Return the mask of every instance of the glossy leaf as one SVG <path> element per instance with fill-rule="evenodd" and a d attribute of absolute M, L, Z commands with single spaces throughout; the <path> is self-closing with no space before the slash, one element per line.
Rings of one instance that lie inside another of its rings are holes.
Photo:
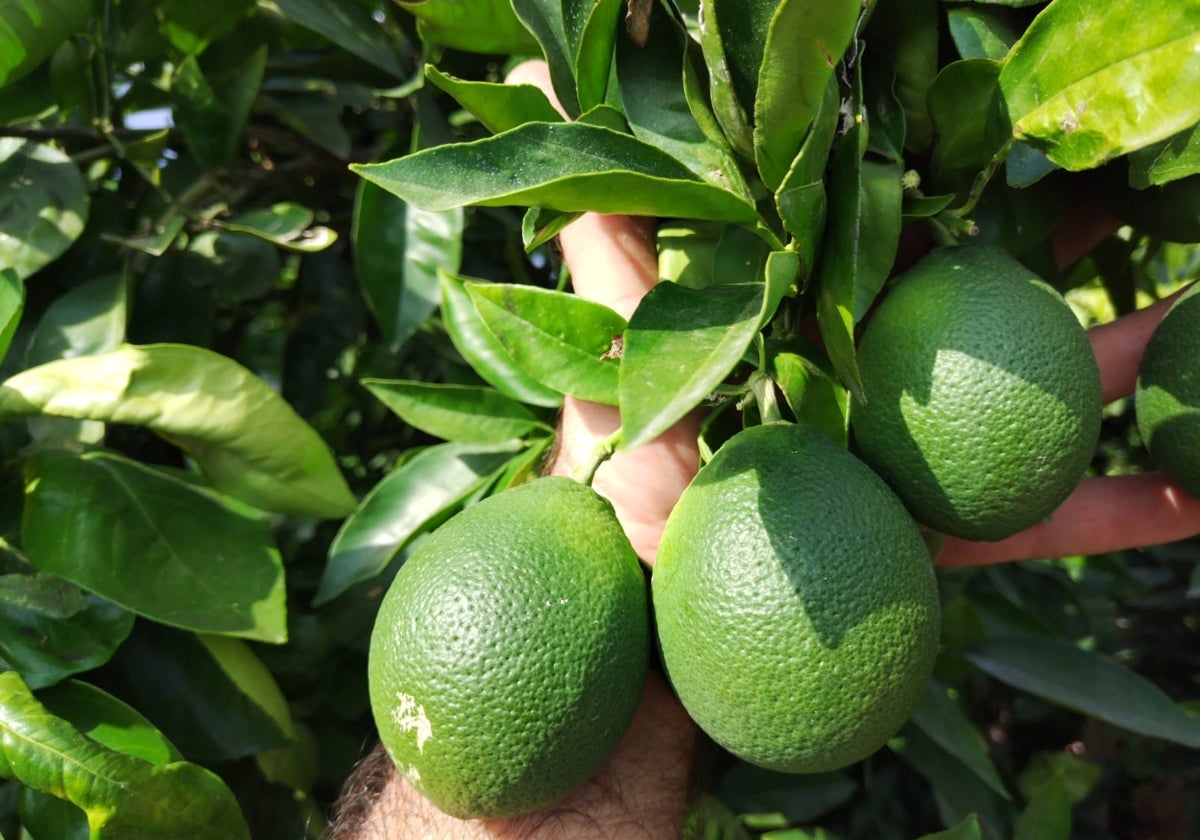
<path fill-rule="evenodd" d="M 962 59 L 987 59 L 1001 62 L 1024 31 L 1024 21 L 1017 17 L 1008 9 L 982 4 L 966 4 L 947 8 L 946 12 L 951 36 Z"/>
<path fill-rule="evenodd" d="M 0 574 L 0 671 L 16 670 L 30 687 L 36 689 L 55 684 L 69 676 L 103 665 L 128 635 L 133 625 L 133 615 L 111 602 L 86 593 L 67 581 L 49 574 Z"/>
<path fill-rule="evenodd" d="M 90 684 L 76 680 L 67 680 L 53 687 L 37 692 L 37 698 L 50 713 L 65 720 L 88 737 L 113 750 L 160 766 L 183 760 L 183 754 L 140 713 L 118 698 Z"/>
<path fill-rule="evenodd" d="M 864 62 L 888 68 L 894 80 L 893 91 L 903 111 L 905 127 L 903 148 L 918 152 L 926 151 L 932 139 L 932 130 L 926 102 L 929 89 L 938 71 L 939 20 L 943 5 L 937 0 L 892 0 L 875 4 L 863 40 L 867 44 Z M 872 135 L 876 133 L 876 126 L 871 126 Z"/>
<path fill-rule="evenodd" d="M 854 347 L 854 327 L 865 314 L 884 284 L 892 266 L 899 239 L 902 206 L 901 165 L 864 158 L 867 144 L 866 125 L 860 118 L 842 138 L 831 163 L 828 218 L 838 220 L 828 226 L 816 277 L 819 291 L 817 316 L 822 338 L 840 378 L 855 398 L 862 398 Z"/>
<path fill-rule="evenodd" d="M 556 407 L 563 401 L 560 393 L 543 385 L 524 372 L 509 352 L 484 323 L 467 292 L 462 279 L 445 272 L 439 272 L 443 319 L 447 331 L 455 347 L 478 375 L 503 394 L 523 403 L 546 407 Z"/>
<path fill-rule="evenodd" d="M 976 814 L 970 814 L 956 825 L 943 831 L 924 835 L 918 840 L 982 840 L 983 836 Z"/>
<path fill-rule="evenodd" d="M 60 296 L 48 307 L 33 332 L 26 350 L 25 365 L 32 366 L 60 359 L 105 352 L 116 348 L 124 341 L 127 316 L 127 294 L 125 280 L 119 273 L 101 276 L 83 283 Z"/>
<path fill-rule="evenodd" d="M 753 135 L 756 165 L 767 187 L 773 191 L 781 185 L 823 101 L 834 71 L 851 41 L 862 10 L 861 0 L 783 0 L 774 8 L 757 77 Z"/>
<path fill-rule="evenodd" d="M 408 204 L 370 181 L 362 180 L 358 188 L 352 236 L 358 276 L 366 299 L 388 343 L 394 348 L 402 346 L 436 310 L 440 299 L 438 273 L 458 271 L 462 257 L 463 210 L 459 208 L 437 211 L 427 210 Z"/>
<path fill-rule="evenodd" d="M 1013 836 L 1014 840 L 1069 840 L 1072 836 L 1072 804 L 1065 784 L 1059 777 L 1052 777 L 1029 798 L 1028 804 L 1015 823 Z"/>
<path fill-rule="evenodd" d="M 392 411 L 410 425 L 443 440 L 467 443 L 485 444 L 500 443 L 522 437 L 538 429 L 552 433 L 552 428 L 541 422 L 522 404 L 490 388 L 396 380 L 363 379 L 362 384 Z"/>
<path fill-rule="evenodd" d="M 368 580 L 382 572 L 412 538 L 435 526 L 456 511 L 465 499 L 485 483 L 520 449 L 520 445 L 490 446 L 456 443 L 447 443 L 424 449 L 378 483 L 365 498 L 357 511 L 346 520 L 330 547 L 329 557 L 315 599 L 317 605 L 329 601 L 359 582 Z"/>
<path fill-rule="evenodd" d="M 1011 131 L 998 83 L 1001 65 L 985 58 L 953 62 L 945 66 L 934 81 L 929 91 L 928 109 L 936 134 L 930 165 L 933 191 L 957 193 L 960 200 L 965 199 L 980 174 L 984 172 L 1009 139 Z"/>
<path fill-rule="evenodd" d="M 1200 85 L 1200 4 L 1191 1 L 1166 4 L 1150 16 L 1138 0 L 1120 0 L 1099 4 L 1083 0 L 1055 0 L 1038 15 L 1008 56 L 1000 78 L 1015 136 L 1043 149 L 1052 162 L 1071 170 L 1094 168 L 1109 159 L 1162 140 L 1200 121 L 1200 98 L 1194 94 Z"/>
<path fill-rule="evenodd" d="M 1027 638 L 990 638 L 966 649 L 965 654 L 974 665 L 997 679 L 1050 701 L 1138 734 L 1165 739 L 1191 747 L 1200 747 L 1200 720 L 1188 714 L 1151 682 L 1099 653 L 1084 650 L 1066 641 L 1040 638 L 1032 645 Z"/>
<path fill-rule="evenodd" d="M 253 236 L 282 248 L 304 252 L 312 252 L 327 247 L 336 241 L 337 235 L 331 229 L 321 226 L 313 226 L 315 215 L 313 211 L 295 202 L 280 202 L 273 205 L 243 213 L 227 220 L 218 220 L 217 224 L 223 229 Z"/>
<path fill-rule="evenodd" d="M 826 222 L 827 200 L 824 175 L 835 136 L 840 112 L 840 97 L 837 83 L 835 78 L 827 86 L 809 132 L 776 193 L 775 203 L 784 227 L 795 238 L 795 248 L 803 260 L 805 279 L 811 275 L 817 259 L 819 245 Z"/>
<path fill-rule="evenodd" d="M 142 346 L 126 346 L 109 353 L 56 361 L 22 372 L 0 385 L 0 417 L 41 414 L 146 426 L 194 456 L 216 489 L 266 510 L 301 515 L 334 517 L 346 515 L 356 504 L 326 444 L 273 389 L 240 365 L 207 349 L 185 345 L 162 344 Z"/>
<path fill-rule="evenodd" d="M 561 0 L 564 31 L 572 56 L 573 70 L 580 109 L 585 112 L 604 102 L 609 79 L 618 20 L 623 4 L 620 0 Z"/>
<path fill-rule="evenodd" d="M 85 28 L 93 4 L 88 0 L 40 0 L 36 4 L 21 0 L 0 0 L 0 89 L 17 81 L 51 56 L 57 47 L 69 37 Z"/>
<path fill-rule="evenodd" d="M 352 0 L 275 0 L 276 4 L 288 19 L 321 35 L 348 52 L 401 80 L 409 74 L 380 23 L 375 20 L 367 7 Z"/>
<path fill-rule="evenodd" d="M 114 838 L 205 838 L 220 836 L 234 840 L 251 837 L 235 797 L 217 776 L 196 764 L 174 762 L 160 766 L 104 746 L 53 714 L 37 701 L 15 673 L 0 673 L 0 746 L 5 774 L 29 787 L 74 803 L 86 813 L 92 832 Z"/>
<path fill-rule="evenodd" d="M 626 323 L 622 317 L 606 307 L 571 294 L 518 285 L 473 283 L 466 288 L 481 318 L 520 368 L 541 384 L 560 393 L 612 405 L 617 404 L 618 365 L 614 359 L 606 358 L 614 337 L 624 333 Z"/>
<path fill-rule="evenodd" d="M 781 349 L 771 352 L 768 358 L 768 373 L 779 389 L 797 421 L 812 425 L 843 447 L 847 446 L 849 406 L 848 394 L 832 369 L 827 369 L 822 362 L 822 353 L 814 347 L 802 354 L 789 349 Z"/>
<path fill-rule="evenodd" d="M 938 813 L 945 825 L 959 825 L 973 815 L 978 819 L 980 833 L 985 840 L 1010 840 L 1012 811 L 1011 804 L 998 795 L 960 762 L 910 723 L 888 744 L 908 764 L 929 782 Z"/>
<path fill-rule="evenodd" d="M 1200 124 L 1161 142 L 1137 151 L 1130 155 L 1129 184 L 1135 188 L 1142 189 L 1171 182 L 1200 172 Z"/>
<path fill-rule="evenodd" d="M 25 461 L 26 493 L 22 537 L 28 560 L 37 568 L 59 576 L 139 614 L 175 626 L 274 642 L 286 640 L 285 595 L 282 564 L 267 524 L 249 513 L 229 507 L 202 489 L 118 456 L 97 451 L 80 456 L 49 448 Z"/>
<path fill-rule="evenodd" d="M 2 360 L 7 352 L 19 324 L 24 307 L 25 288 L 14 270 L 7 268 L 0 269 L 0 360 Z"/>
<path fill-rule="evenodd" d="M 109 668 L 113 685 L 128 701 L 138 707 L 167 738 L 193 760 L 209 762 L 229 761 L 293 744 L 298 736 L 286 701 L 274 678 L 250 646 L 240 640 L 185 632 L 154 626 L 139 627 L 117 654 Z M 154 674 L 154 680 L 145 679 L 146 674 Z"/>
<path fill-rule="evenodd" d="M 926 690 L 912 713 L 912 723 L 941 748 L 959 760 L 990 788 L 1003 798 L 1010 799 L 1009 794 L 988 752 L 988 745 L 978 730 L 963 711 L 959 703 L 949 696 L 944 685 L 934 678 L 927 683 Z"/>
<path fill-rule="evenodd" d="M 494 134 L 506 131 L 527 122 L 553 122 L 562 120 L 561 116 L 541 89 L 531 84 L 509 84 L 463 80 L 444 73 L 428 64 L 425 68 L 426 80 L 450 95 L 480 121 L 482 125 Z"/>
<path fill-rule="evenodd" d="M 714 115 L 732 149 L 747 159 L 753 160 L 752 109 L 753 98 L 743 103 L 735 90 L 731 60 L 727 54 L 721 22 L 719 18 L 717 0 L 700 0 L 700 14 L 706 25 L 700 29 L 700 43 L 705 64 L 709 74 L 709 91 Z M 735 8 L 726 12 L 736 19 L 739 13 Z"/>
<path fill-rule="evenodd" d="M 512 7 L 521 22 L 539 44 L 547 64 L 553 89 L 560 104 L 569 117 L 576 119 L 585 108 L 581 107 L 575 82 L 574 52 L 567 37 L 561 0 L 511 0 Z"/>
<path fill-rule="evenodd" d="M 539 205 L 562 211 L 591 211 L 657 216 L 681 216 L 749 223 L 756 217 L 752 206 L 724 190 L 699 180 L 688 168 L 656 148 L 631 136 L 581 123 L 530 123 L 483 140 L 432 148 L 387 163 L 352 165 L 353 171 L 404 199 L 432 211 L 468 205 Z"/>
<path fill-rule="evenodd" d="M 661 282 L 641 301 L 626 330 L 620 366 L 621 448 L 633 448 L 653 440 L 707 398 L 741 360 L 759 330 L 765 290 L 762 284 L 720 285 L 698 290 Z"/>
<path fill-rule="evenodd" d="M 230 77 L 216 84 L 207 79 L 195 57 L 189 57 L 177 65 L 171 87 L 175 114 L 191 152 L 204 167 L 214 168 L 231 163 L 235 158 L 245 125 L 261 85 L 267 59 L 267 50 L 265 46 L 255 53 Z"/>
<path fill-rule="evenodd" d="M 639 46 L 626 36 L 617 41 L 617 71 L 622 107 L 635 136 L 667 153 L 684 164 L 699 177 L 748 198 L 749 191 L 735 161 L 724 145 L 714 144 L 697 122 L 693 108 L 682 85 L 689 37 L 678 22 L 657 1 L 652 7 L 650 22 L 650 42 L 645 46 Z"/>
<path fill-rule="evenodd" d="M 422 40 L 465 51 L 492 54 L 538 55 L 539 45 L 514 12 L 508 0 L 460 0 L 448 3 L 443 0 L 401 0 L 399 5 L 418 19 L 418 31 Z"/>
<path fill-rule="evenodd" d="M 18 279 L 24 280 L 60 256 L 81 234 L 88 215 L 90 200 L 86 185 L 78 168 L 64 153 L 50 146 L 12 138 L 0 138 L 0 265 L 16 272 Z"/>

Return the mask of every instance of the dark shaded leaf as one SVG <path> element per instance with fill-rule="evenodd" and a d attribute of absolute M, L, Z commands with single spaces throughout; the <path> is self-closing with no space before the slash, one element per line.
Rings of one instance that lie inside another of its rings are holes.
<path fill-rule="evenodd" d="M 92 6 L 91 0 L 40 0 L 35 4 L 17 0 L 0 0 L 0 88 L 18 81 L 50 56 L 59 45 L 73 34 L 85 29 Z"/>
<path fill-rule="evenodd" d="M 285 596 L 282 564 L 267 524 L 243 511 L 234 510 L 203 490 L 132 461 L 99 451 L 77 456 L 61 450 L 45 449 L 26 461 L 26 495 L 22 535 L 27 558 L 39 569 L 59 576 L 139 614 L 175 626 L 275 642 L 286 640 Z"/>
<path fill-rule="evenodd" d="M 352 0 L 276 0 L 276 4 L 289 19 L 327 38 L 341 48 L 399 79 L 405 79 L 408 74 L 404 65 L 379 22 L 375 20 L 367 7 Z"/>

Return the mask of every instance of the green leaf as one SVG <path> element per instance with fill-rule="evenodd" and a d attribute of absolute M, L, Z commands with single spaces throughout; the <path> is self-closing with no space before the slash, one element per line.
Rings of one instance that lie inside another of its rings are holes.
<path fill-rule="evenodd" d="M 562 0 L 511 0 L 512 8 L 521 22 L 539 44 L 549 69 L 552 86 L 559 103 L 572 120 L 586 109 L 580 106 L 575 80 L 574 51 L 567 39 Z"/>
<path fill-rule="evenodd" d="M 543 385 L 525 373 L 483 321 L 466 290 L 463 279 L 440 271 L 439 280 L 442 297 L 442 310 L 445 327 L 455 347 L 478 375 L 500 392 L 520 402 L 545 407 L 557 407 L 563 399 L 558 392 Z"/>
<path fill-rule="evenodd" d="M 287 703 L 274 678 L 249 645 L 239 640 L 178 631 L 155 625 L 139 626 L 108 667 L 113 687 L 125 700 L 143 710 L 152 723 L 186 755 L 200 762 L 226 762 L 291 745 L 298 737 Z"/>
<path fill-rule="evenodd" d="M 140 615 L 175 626 L 275 642 L 286 641 L 285 593 L 282 564 L 267 524 L 249 513 L 230 507 L 203 490 L 132 461 L 100 451 L 77 456 L 62 450 L 46 449 L 25 461 L 26 494 L 21 536 L 28 559 L 35 567 L 69 580 Z"/>
<path fill-rule="evenodd" d="M 709 75 L 709 91 L 714 115 L 731 147 L 744 158 L 753 160 L 753 142 L 752 123 L 747 106 L 753 103 L 753 97 L 742 100 L 735 88 L 735 59 L 728 55 L 724 39 L 730 36 L 723 31 L 723 20 L 718 17 L 718 0 L 700 0 L 700 15 L 705 21 L 705 26 L 700 28 L 699 38 L 703 56 Z M 724 14 L 730 15 L 735 21 L 739 19 L 740 10 L 736 8 L 726 8 Z M 757 62 L 752 70 L 757 78 L 758 66 Z M 762 31 L 765 39 L 766 25 Z M 764 4 L 756 1 L 756 7 Z"/>
<path fill-rule="evenodd" d="M 625 332 L 626 323 L 622 317 L 606 307 L 571 294 L 522 285 L 470 283 L 466 288 L 481 318 L 520 368 L 544 386 L 581 399 L 613 405 L 617 404 L 618 365 L 616 361 L 605 357 L 612 345 L 613 338 Z"/>
<path fill-rule="evenodd" d="M 779 388 L 798 422 L 806 423 L 815 427 L 843 447 L 847 446 L 849 406 L 848 394 L 832 369 L 827 369 L 821 351 L 813 345 L 801 353 L 785 349 L 773 350 L 768 357 L 768 373 Z"/>
<path fill-rule="evenodd" d="M 251 837 L 235 797 L 216 775 L 197 765 L 179 761 L 160 766 L 109 748 L 79 732 L 72 724 L 47 712 L 15 673 L 0 673 L 0 750 L 6 775 L 34 789 L 71 802 L 86 812 L 90 827 L 97 836 L 116 838 L 207 838 L 218 836 L 234 840 Z"/>
<path fill-rule="evenodd" d="M 963 763 L 973 773 L 990 788 L 1005 799 L 1011 798 L 989 755 L 986 741 L 963 711 L 959 703 L 949 696 L 945 686 L 935 679 L 931 679 L 912 714 L 912 724 L 919 728 L 936 744 Z"/>
<path fill-rule="evenodd" d="M 85 593 L 71 583 L 49 574 L 0 574 L 0 670 L 15 670 L 34 689 L 55 684 L 68 676 L 86 671 L 104 664 L 128 635 L 133 625 L 134 616 L 111 602 Z"/>
<path fill-rule="evenodd" d="M 1141 149 L 1129 155 L 1130 163 L 1129 180 L 1130 186 L 1139 189 L 1165 184 L 1200 172 L 1200 124 L 1156 144 Z"/>
<path fill-rule="evenodd" d="M 928 110 L 937 136 L 930 160 L 931 189 L 938 192 L 953 192 L 963 201 L 977 180 L 1008 141 L 1011 133 L 998 83 L 1001 64 L 987 59 L 972 59 L 953 62 L 945 66 L 934 81 L 929 91 Z"/>
<path fill-rule="evenodd" d="M 312 227 L 315 216 L 313 211 L 295 202 L 280 202 L 270 206 L 256 209 L 225 220 L 214 220 L 214 224 L 226 230 L 250 235 L 286 249 L 304 252 L 311 252 L 324 249 L 336 241 L 337 234 L 325 226 Z"/>
<path fill-rule="evenodd" d="M 561 116 L 540 88 L 531 84 L 509 84 L 462 80 L 444 73 L 431 65 L 425 65 L 425 76 L 428 81 L 451 96 L 479 120 L 482 125 L 495 135 L 529 122 L 552 122 L 561 121 Z"/>
<path fill-rule="evenodd" d="M 461 208 L 438 211 L 425 210 L 405 202 L 370 181 L 361 180 L 356 198 L 352 236 L 357 273 L 366 299 L 389 345 L 396 350 L 416 333 L 439 305 L 439 271 L 456 272 L 461 262 L 464 214 Z"/>
<path fill-rule="evenodd" d="M 339 47 L 399 79 L 407 78 L 408 72 L 380 23 L 374 19 L 368 7 L 351 0 L 273 0 L 288 19 L 327 38 Z"/>
<path fill-rule="evenodd" d="M 50 713 L 67 721 L 84 735 L 113 750 L 161 766 L 184 760 L 182 753 L 145 717 L 120 699 L 92 685 L 76 680 L 67 680 L 57 685 L 37 692 L 37 698 Z"/>
<path fill-rule="evenodd" d="M 355 172 L 404 199 L 432 211 L 468 205 L 539 205 L 562 211 L 587 211 L 656 216 L 675 216 L 752 223 L 756 216 L 752 205 L 718 187 L 701 181 L 684 165 L 649 144 L 621 133 L 581 123 L 530 123 L 483 140 L 432 148 L 390 162 L 350 166 Z"/>
<path fill-rule="evenodd" d="M 377 484 L 366 497 L 357 511 L 345 521 L 331 545 L 329 556 L 314 602 L 320 605 L 341 594 L 354 584 L 378 576 L 409 541 L 452 515 L 468 497 L 486 483 L 520 449 L 519 445 L 498 446 L 446 443 L 423 450 Z"/>
<path fill-rule="evenodd" d="M 862 10 L 862 0 L 781 0 L 772 16 L 758 73 L 754 113 L 753 138 L 756 164 L 764 182 L 773 192 L 782 184 L 824 99 L 834 71 L 851 42 Z"/>
<path fill-rule="evenodd" d="M 195 457 L 215 488 L 264 510 L 310 516 L 341 517 L 357 505 L 327 445 L 273 389 L 242 366 L 212 351 L 188 345 L 125 346 L 113 352 L 52 362 L 20 373 L 0 385 L 0 417 L 40 414 L 146 426 Z"/>
<path fill-rule="evenodd" d="M 1026 808 L 1019 816 L 1014 827 L 1013 840 L 1070 840 L 1072 823 L 1071 809 L 1072 805 L 1066 785 L 1060 777 L 1052 776 L 1046 783 L 1040 786 L 1030 798 Z"/>
<path fill-rule="evenodd" d="M 53 147 L 13 138 L 0 138 L 0 265 L 16 272 L 18 279 L 24 280 L 59 257 L 81 235 L 88 215 L 90 200 L 86 184 L 78 168 L 65 154 Z"/>
<path fill-rule="evenodd" d="M 69 37 L 85 29 L 92 7 L 91 0 L 39 0 L 35 3 L 27 0 L 0 0 L 0 88 L 18 81 L 45 60 Z"/>
<path fill-rule="evenodd" d="M 653 3 L 650 21 L 651 42 L 646 46 L 638 46 L 628 37 L 619 38 L 617 45 L 617 74 L 622 107 L 636 137 L 666 152 L 685 165 L 700 178 L 720 186 L 726 190 L 749 198 L 749 189 L 726 145 L 714 143 L 697 122 L 694 109 L 681 82 L 684 76 L 688 34 L 660 3 Z M 705 102 L 699 109 L 711 120 L 711 115 Z"/>
<path fill-rule="evenodd" d="M 165 0 L 155 11 L 161 33 L 173 47 L 190 57 L 201 53 L 216 37 L 229 30 L 251 13 L 255 6 L 253 0 L 232 0 L 220 3 L 197 3 L 192 0 Z"/>
<path fill-rule="evenodd" d="M 541 422 L 522 404 L 492 389 L 472 386 L 431 384 L 416 381 L 365 379 L 361 382 L 371 393 L 408 424 L 440 439 L 465 443 L 486 444 L 501 443 L 525 436 L 538 429 L 553 432 L 552 428 Z"/>
<path fill-rule="evenodd" d="M 837 82 L 833 78 L 826 88 L 823 100 L 813 120 L 811 128 L 775 196 L 776 207 L 784 227 L 795 239 L 795 248 L 805 264 L 801 275 L 807 280 L 811 276 L 817 261 L 819 244 L 825 228 L 827 208 L 827 198 L 824 175 L 838 124 L 840 100 Z"/>
<path fill-rule="evenodd" d="M 262 47 L 234 72 L 216 83 L 206 78 L 195 58 L 190 56 L 177 65 L 171 85 L 171 92 L 178 121 L 190 151 L 203 167 L 213 169 L 232 163 L 236 157 L 243 130 L 261 85 L 267 61 L 267 47 Z"/>
<path fill-rule="evenodd" d="M 1095 3 L 1088 0 L 1054 0 L 1035 19 L 1008 56 L 1000 78 L 1015 136 L 1043 149 L 1052 162 L 1073 171 L 1095 167 L 1109 159 L 1164 139 L 1200 121 L 1200 19 L 1200 4 L 1190 1 L 1165 4 L 1149 16 L 1143 3 L 1132 0 Z"/>
<path fill-rule="evenodd" d="M 451 3 L 440 0 L 400 0 L 399 5 L 417 18 L 421 40 L 465 51 L 490 54 L 538 55 L 539 50 L 537 42 L 517 16 L 508 0 L 457 0 Z"/>
<path fill-rule="evenodd" d="M 145 234 L 127 237 L 114 234 L 110 232 L 101 232 L 101 239 L 121 245 L 155 257 L 161 257 L 168 251 L 187 225 L 188 220 L 186 216 L 179 215 L 173 217 L 160 226 Z"/>
<path fill-rule="evenodd" d="M 926 151 L 932 139 L 932 129 L 926 103 L 928 91 L 938 71 L 939 23 L 942 5 L 938 0 L 892 0 L 874 5 L 871 19 L 863 38 L 866 45 L 865 60 L 868 65 L 875 64 L 875 69 L 888 68 L 892 73 L 883 73 L 883 77 L 894 76 L 894 94 L 903 112 L 905 125 L 903 148 L 917 152 Z"/>
<path fill-rule="evenodd" d="M 564 30 L 571 51 L 576 88 L 581 111 L 585 112 L 604 101 L 609 79 L 619 13 L 623 4 L 620 0 L 562 0 L 562 11 Z"/>
<path fill-rule="evenodd" d="M 25 288 L 17 274 L 12 268 L 0 268 L 0 361 L 6 355 L 20 322 L 25 300 Z"/>
<path fill-rule="evenodd" d="M 697 290 L 670 283 L 660 283 L 640 302 L 625 333 L 619 380 L 622 423 L 621 448 L 634 448 L 657 437 L 703 401 L 731 373 L 751 345 L 759 329 L 764 305 L 764 286 L 760 284 L 719 285 Z"/>
<path fill-rule="evenodd" d="M 989 59 L 1001 62 L 1021 35 L 1025 27 L 1024 21 L 1007 9 L 978 4 L 962 5 L 946 9 L 950 33 L 962 59 Z"/>
<path fill-rule="evenodd" d="M 982 840 L 983 836 L 979 823 L 977 815 L 969 814 L 960 823 L 946 830 L 924 835 L 918 840 Z"/>
<path fill-rule="evenodd" d="M 127 314 L 127 292 L 125 280 L 120 274 L 110 274 L 97 277 L 73 288 L 55 300 L 45 311 L 33 332 L 25 353 L 25 366 L 33 366 L 56 360 L 111 351 L 121 345 L 125 337 Z"/>
<path fill-rule="evenodd" d="M 918 728 L 909 723 L 902 730 L 900 736 L 889 742 L 889 746 L 909 765 L 929 782 L 938 812 L 944 825 L 958 825 L 973 815 L 978 819 L 982 836 L 988 840 L 1009 840 L 1012 806 L 987 786 L 958 760 L 942 749 Z"/>
<path fill-rule="evenodd" d="M 1164 739 L 1192 747 L 1200 747 L 1200 721 L 1186 712 L 1151 682 L 1099 653 L 1087 651 L 1063 640 L 1039 638 L 1032 645 L 1027 637 L 991 638 L 967 648 L 964 654 L 974 665 L 997 679 L 1057 704 L 1138 734 Z"/>

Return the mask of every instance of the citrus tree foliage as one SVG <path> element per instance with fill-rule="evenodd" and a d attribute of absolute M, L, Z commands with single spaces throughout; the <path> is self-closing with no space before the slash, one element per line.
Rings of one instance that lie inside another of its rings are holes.
<path fill-rule="evenodd" d="M 619 3 L 614 0 L 231 0 L 214 4 L 175 0 L 0 0 L 0 569 L 0 830 L 6 836 L 317 837 L 339 786 L 370 740 L 364 649 L 380 594 L 413 545 L 459 509 L 531 476 L 545 457 L 564 393 L 622 407 L 621 447 L 637 446 L 698 407 L 706 416 L 703 450 L 715 450 L 736 428 L 778 418 L 810 422 L 844 445 L 858 378 L 854 341 L 908 241 L 994 241 L 1057 286 L 1089 325 L 1128 312 L 1196 277 L 1200 258 L 1184 241 L 1199 227 L 1200 4 L 1014 0 L 781 0 Z M 936 674 L 911 719 L 886 749 L 844 772 L 788 777 L 726 760 L 692 818 L 711 837 L 1054 837 L 1185 833 L 1199 768 L 1196 544 L 940 573 L 944 620 Z M 585 210 L 660 216 L 661 283 L 629 320 L 570 295 L 550 241 L 566 222 Z M 1081 195 L 1134 223 L 1061 269 L 1049 234 Z M 1149 470 L 1125 400 L 1107 407 L 1095 475 Z M 544 56 L 566 120 L 535 87 L 499 85 L 513 60 Z M 1178 210 L 1132 215 L 1161 194 Z"/>

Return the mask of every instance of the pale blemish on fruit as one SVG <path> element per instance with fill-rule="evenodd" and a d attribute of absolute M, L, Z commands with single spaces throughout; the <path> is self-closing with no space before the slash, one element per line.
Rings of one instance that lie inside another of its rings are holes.
<path fill-rule="evenodd" d="M 432 736 L 432 729 L 431 724 L 426 715 L 423 705 L 418 704 L 414 697 L 398 690 L 396 694 L 399 704 L 391 710 L 391 720 L 404 732 L 415 732 L 418 752 L 422 754 L 424 745 Z"/>

